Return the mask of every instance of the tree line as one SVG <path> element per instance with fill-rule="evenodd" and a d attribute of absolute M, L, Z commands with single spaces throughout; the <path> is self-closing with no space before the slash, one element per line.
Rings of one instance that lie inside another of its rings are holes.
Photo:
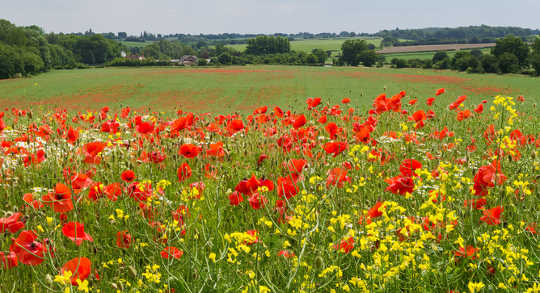
<path fill-rule="evenodd" d="M 471 73 L 496 73 L 500 74 L 509 73 L 519 73 L 540 75 L 540 38 L 536 37 L 530 45 L 520 38 L 510 35 L 496 40 L 496 46 L 491 49 L 490 53 L 485 54 L 480 50 L 476 49 L 471 51 L 458 51 L 451 59 L 446 52 L 437 52 L 431 60 L 427 59 L 415 59 L 407 60 L 394 57 L 391 61 L 392 66 L 396 68 L 423 68 L 450 69 L 460 71 L 465 71 Z"/>
<path fill-rule="evenodd" d="M 105 38 L 100 34 L 88 35 L 60 34 L 47 34 L 38 26 L 18 27 L 6 20 L 0 19 L 0 78 L 9 78 L 19 76 L 26 76 L 54 69 L 62 69 L 81 68 L 90 65 L 103 64 L 119 56 L 124 48 L 120 43 Z"/>
<path fill-rule="evenodd" d="M 435 28 L 407 29 L 383 30 L 374 35 L 383 38 L 382 46 L 398 46 L 421 45 L 448 44 L 463 43 L 493 43 L 498 39 L 509 35 L 513 35 L 524 40 L 531 39 L 536 35 L 540 34 L 540 30 L 516 27 L 496 27 L 483 25 L 479 26 L 472 26 L 452 28 Z"/>

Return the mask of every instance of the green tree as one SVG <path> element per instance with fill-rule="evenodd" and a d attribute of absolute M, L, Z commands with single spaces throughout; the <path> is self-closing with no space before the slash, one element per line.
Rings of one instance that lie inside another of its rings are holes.
<path fill-rule="evenodd" d="M 232 57 L 228 52 L 224 52 L 218 56 L 218 60 L 220 64 L 229 65 L 232 63 Z"/>
<path fill-rule="evenodd" d="M 318 60 L 317 63 L 324 64 L 325 64 L 326 60 L 328 56 L 327 52 L 321 49 L 313 49 L 312 52 L 312 54 L 316 56 L 317 60 Z"/>
<path fill-rule="evenodd" d="M 288 38 L 279 36 L 258 36 L 253 39 L 249 39 L 246 49 L 246 54 L 260 55 L 282 53 L 286 53 L 290 51 L 290 43 Z"/>
<path fill-rule="evenodd" d="M 374 50 L 366 50 L 364 51 L 359 53 L 358 59 L 364 66 L 369 67 L 374 66 L 377 61 L 377 55 Z"/>
<path fill-rule="evenodd" d="M 446 52 L 442 51 L 443 52 L 439 52 L 435 53 L 433 57 L 432 56 L 432 61 L 434 64 L 446 58 L 449 58 L 448 54 Z"/>
<path fill-rule="evenodd" d="M 500 72 L 498 59 L 493 55 L 489 54 L 484 54 L 481 59 L 481 64 L 483 68 L 486 73 L 498 73 Z"/>
<path fill-rule="evenodd" d="M 360 57 L 361 53 L 368 50 L 367 44 L 365 40 L 354 39 L 350 40 L 347 40 L 343 43 L 341 48 L 342 50 L 342 54 L 341 58 L 344 63 L 353 66 L 357 66 L 361 62 Z"/>
<path fill-rule="evenodd" d="M 492 54 L 499 58 L 507 53 L 514 55 L 518 59 L 517 65 L 522 68 L 528 65 L 527 61 L 529 54 L 529 49 L 528 45 L 519 38 L 511 35 L 509 35 L 496 41 L 496 46 L 492 50 Z M 507 54 L 505 62 L 507 62 L 509 58 Z"/>
<path fill-rule="evenodd" d="M 498 61 L 499 67 L 502 73 L 515 73 L 519 72 L 520 68 L 519 64 L 519 60 L 514 54 L 506 52 L 502 54 L 498 57 Z"/>
<path fill-rule="evenodd" d="M 535 74 L 538 76 L 540 76 L 540 54 L 533 54 L 531 58 L 531 65 L 535 70 Z"/>

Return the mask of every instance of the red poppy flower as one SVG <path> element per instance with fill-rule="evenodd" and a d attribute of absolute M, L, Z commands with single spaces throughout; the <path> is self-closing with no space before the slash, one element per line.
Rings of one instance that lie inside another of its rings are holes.
<path fill-rule="evenodd" d="M 478 105 L 474 110 L 476 113 L 481 114 L 483 112 L 484 108 L 482 103 Z"/>
<path fill-rule="evenodd" d="M 294 128 L 297 129 L 305 125 L 306 121 L 306 116 L 305 118 L 304 114 L 300 114 L 302 115 L 299 115 L 294 118 L 293 125 Z"/>
<path fill-rule="evenodd" d="M 71 176 L 71 186 L 73 189 L 75 194 L 79 194 L 83 189 L 87 188 L 92 185 L 93 181 L 92 180 L 87 174 L 81 173 L 76 173 L 75 175 Z"/>
<path fill-rule="evenodd" d="M 67 142 L 73 145 L 78 140 L 79 136 L 79 132 L 71 127 L 70 127 L 67 133 Z"/>
<path fill-rule="evenodd" d="M 245 195 L 250 195 L 257 191 L 259 187 L 265 186 L 269 189 L 267 190 L 272 190 L 274 189 L 274 185 L 272 181 L 267 179 L 257 179 L 254 174 L 250 179 L 245 179 L 239 182 L 235 188 L 235 191 L 237 191 Z"/>
<path fill-rule="evenodd" d="M 182 155 L 187 158 L 194 158 L 199 154 L 200 150 L 201 149 L 197 146 L 192 144 L 183 144 L 180 148 L 178 154 L 181 155 Z"/>
<path fill-rule="evenodd" d="M 244 200 L 242 196 L 238 191 L 233 191 L 229 196 L 229 201 L 231 206 L 237 206 Z"/>
<path fill-rule="evenodd" d="M 255 244 L 259 242 L 258 234 L 257 230 L 247 230 L 246 233 L 251 236 L 251 239 L 245 241 L 244 243 L 247 245 L 251 245 Z"/>
<path fill-rule="evenodd" d="M 331 139 L 336 139 L 336 135 L 340 129 L 339 128 L 334 122 L 330 122 L 325 126 L 325 130 L 327 131 L 330 136 Z"/>
<path fill-rule="evenodd" d="M 44 206 L 42 202 L 40 200 L 36 199 L 34 199 L 34 195 L 31 193 L 27 193 L 23 195 L 23 201 L 24 201 L 35 209 L 39 209 L 43 207 Z"/>
<path fill-rule="evenodd" d="M 289 173 L 301 173 L 305 166 L 306 166 L 307 162 L 305 159 L 291 159 L 287 162 L 284 162 L 283 165 L 288 169 Z"/>
<path fill-rule="evenodd" d="M 148 134 L 154 131 L 154 124 L 147 122 L 141 122 L 137 124 L 136 129 L 140 134 Z"/>
<path fill-rule="evenodd" d="M 284 257 L 285 258 L 292 258 L 296 256 L 295 253 L 289 250 L 280 250 L 277 255 L 280 256 Z"/>
<path fill-rule="evenodd" d="M 426 103 L 428 106 L 432 106 L 435 100 L 435 98 L 431 97 L 427 99 Z"/>
<path fill-rule="evenodd" d="M 235 120 L 231 120 L 229 124 L 228 125 L 229 130 L 230 128 L 231 133 L 235 133 L 243 129 L 244 129 L 244 125 L 242 121 L 237 119 Z"/>
<path fill-rule="evenodd" d="M 414 182 L 411 177 L 397 176 L 390 179 L 384 180 L 389 184 L 385 191 L 389 191 L 395 194 L 405 195 L 407 193 L 412 193 L 414 189 Z"/>
<path fill-rule="evenodd" d="M 258 159 L 257 161 L 257 165 L 259 165 L 260 166 L 264 160 L 265 160 L 269 157 L 265 154 L 261 154 Z"/>
<path fill-rule="evenodd" d="M 347 237 L 349 238 L 342 239 L 339 244 L 340 245 L 334 245 L 334 247 L 335 249 L 345 253 L 347 254 L 354 249 L 354 238 L 352 237 Z"/>
<path fill-rule="evenodd" d="M 10 247 L 10 251 L 14 252 L 21 263 L 28 265 L 37 265 L 41 264 L 44 260 L 44 254 L 46 250 L 46 246 L 41 242 L 37 242 L 37 235 L 32 231 L 22 231 L 16 239 L 14 239 Z"/>
<path fill-rule="evenodd" d="M 91 271 L 91 262 L 88 258 L 84 257 L 76 257 L 65 263 L 61 269 L 60 273 L 63 274 L 68 271 L 72 273 L 71 282 L 73 286 L 77 285 L 77 279 L 83 281 L 87 279 L 90 275 Z"/>
<path fill-rule="evenodd" d="M 69 188 L 65 185 L 61 183 L 57 183 L 55 187 L 55 192 L 47 194 L 42 197 L 42 201 L 47 205 L 51 206 L 52 205 L 55 212 L 60 213 L 65 213 L 70 211 L 74 208 L 71 196 L 71 192 Z"/>
<path fill-rule="evenodd" d="M 292 176 L 288 176 L 284 177 L 279 177 L 277 180 L 277 187 L 278 195 L 281 199 L 284 196 L 288 199 L 294 196 L 298 193 L 299 189 L 298 187 L 291 177 Z"/>
<path fill-rule="evenodd" d="M 0 252 L 0 269 L 7 269 L 12 268 L 18 266 L 18 262 L 17 255 L 12 251 L 8 252 L 7 251 L 7 256 L 4 252 Z"/>
<path fill-rule="evenodd" d="M 492 164 L 485 166 L 480 167 L 477 173 L 474 178 L 474 187 L 473 185 L 475 195 L 484 196 L 488 194 L 488 188 L 494 187 L 496 183 L 500 185 L 506 180 L 506 176 L 500 172 L 500 167 L 496 168 L 495 165 L 499 165 L 494 161 Z"/>
<path fill-rule="evenodd" d="M 165 247 L 160 253 L 161 257 L 167 259 L 171 258 L 178 259 L 182 256 L 184 252 L 175 247 Z"/>
<path fill-rule="evenodd" d="M 225 154 L 223 147 L 223 142 L 218 142 L 209 145 L 209 149 L 206 151 L 206 155 L 210 156 L 219 157 L 223 157 Z"/>
<path fill-rule="evenodd" d="M 268 107 L 267 106 L 263 106 L 258 108 L 253 112 L 254 115 L 259 114 L 263 114 L 267 112 Z"/>
<path fill-rule="evenodd" d="M 267 199 L 262 194 L 261 196 L 258 192 L 254 192 L 248 199 L 248 201 L 253 209 L 259 209 L 263 207 L 267 203 Z"/>
<path fill-rule="evenodd" d="M 11 216 L 3 218 L 0 218 L 0 233 L 5 233 L 6 230 L 13 234 L 23 228 L 25 224 L 23 222 L 19 221 L 19 218 L 23 215 L 19 212 L 15 212 Z"/>
<path fill-rule="evenodd" d="M 456 109 L 465 101 L 467 97 L 465 96 L 459 96 L 458 99 L 449 105 L 449 109 L 452 110 Z"/>
<path fill-rule="evenodd" d="M 443 88 L 441 88 L 437 90 L 435 94 L 437 96 L 438 96 L 444 93 L 445 91 L 445 89 Z"/>
<path fill-rule="evenodd" d="M 126 170 L 121 173 L 121 179 L 124 181 L 129 183 L 135 179 L 135 175 L 134 171 L 130 170 Z"/>
<path fill-rule="evenodd" d="M 76 222 L 70 222 L 66 224 L 65 224 L 62 229 L 62 233 L 71 240 L 74 241 L 77 246 L 80 246 L 84 240 L 88 241 L 93 242 L 93 238 L 88 234 L 84 231 L 84 224 Z"/>
<path fill-rule="evenodd" d="M 177 172 L 178 180 L 181 182 L 191 177 L 192 173 L 192 171 L 190 167 L 187 163 L 184 162 L 177 170 Z"/>
<path fill-rule="evenodd" d="M 100 161 L 100 157 L 98 157 L 98 153 L 99 154 L 105 149 L 106 145 L 105 143 L 101 142 L 90 142 L 92 143 L 88 143 L 83 146 L 83 150 L 85 157 L 85 163 L 94 164 L 98 164 Z"/>
<path fill-rule="evenodd" d="M 349 176 L 347 176 L 348 171 L 349 170 L 337 167 L 333 168 L 328 171 L 327 183 L 327 187 L 331 185 L 337 185 L 338 187 L 342 187 L 345 181 L 346 182 L 351 182 L 351 180 Z"/>
<path fill-rule="evenodd" d="M 500 220 L 501 213 L 505 210 L 502 206 L 498 206 L 493 208 L 482 211 L 484 216 L 479 219 L 489 225 L 498 225 L 501 223 Z"/>
<path fill-rule="evenodd" d="M 308 106 L 308 110 L 310 110 L 317 107 L 321 102 L 321 98 L 320 97 L 316 97 L 314 98 L 308 98 L 306 101 L 306 102 Z"/>
<path fill-rule="evenodd" d="M 415 176 L 419 176 L 415 174 L 415 170 L 422 168 L 422 164 L 418 161 L 414 159 L 406 159 L 401 162 L 399 169 L 402 175 L 408 177 Z"/>
<path fill-rule="evenodd" d="M 129 248 L 132 240 L 132 236 L 129 234 L 127 230 L 123 230 L 125 231 L 121 231 L 117 232 L 116 237 L 116 245 L 120 248 Z"/>
<path fill-rule="evenodd" d="M 111 201 L 116 201 L 121 194 L 122 192 L 122 187 L 120 183 L 116 182 L 117 183 L 112 183 L 106 186 L 105 187 L 103 191 Z"/>
<path fill-rule="evenodd" d="M 343 97 L 342 102 L 343 104 L 347 104 L 350 103 L 351 99 L 350 101 L 350 98 L 346 98 L 348 97 L 344 98 Z"/>
<path fill-rule="evenodd" d="M 333 157 L 335 157 L 347 149 L 347 143 L 345 142 L 327 142 L 324 146 L 324 150 L 329 154 L 333 154 Z"/>
<path fill-rule="evenodd" d="M 454 253 L 455 256 L 458 257 L 462 257 L 469 258 L 473 260 L 477 258 L 476 254 L 478 250 L 478 249 L 470 245 L 469 245 L 465 248 L 466 247 L 461 247 L 456 251 Z"/>
<path fill-rule="evenodd" d="M 379 217 L 383 214 L 380 210 L 382 206 L 384 203 L 384 201 L 377 201 L 375 205 L 370 209 L 368 210 L 367 215 L 372 219 Z"/>
<path fill-rule="evenodd" d="M 475 209 L 480 210 L 487 204 L 487 200 L 484 198 L 478 198 L 480 199 L 465 200 L 464 203 L 464 207 L 471 207 Z"/>

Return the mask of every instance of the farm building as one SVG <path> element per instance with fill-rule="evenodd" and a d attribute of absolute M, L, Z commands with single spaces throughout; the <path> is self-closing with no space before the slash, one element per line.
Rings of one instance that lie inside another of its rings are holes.
<path fill-rule="evenodd" d="M 198 60 L 198 59 L 196 56 L 192 55 L 184 55 L 180 60 L 180 64 L 187 66 L 196 65 Z"/>

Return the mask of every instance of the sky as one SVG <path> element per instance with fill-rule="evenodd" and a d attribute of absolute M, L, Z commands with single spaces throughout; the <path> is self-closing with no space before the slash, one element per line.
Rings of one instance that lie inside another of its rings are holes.
<path fill-rule="evenodd" d="M 536 29 L 540 28 L 540 0 L 454 0 L 450 1 L 430 0 L 295 0 L 201 0 L 195 1 L 171 0 L 0 0 L 0 18 L 6 19 L 19 26 L 37 25 L 49 32 L 84 32 L 91 28 L 95 32 L 125 32 L 136 35 L 143 31 L 165 34 L 176 33 L 260 33 L 335 32 L 348 31 L 373 33 L 383 29 L 437 27 L 452 27 L 484 24 L 494 26 L 518 26 Z"/>

